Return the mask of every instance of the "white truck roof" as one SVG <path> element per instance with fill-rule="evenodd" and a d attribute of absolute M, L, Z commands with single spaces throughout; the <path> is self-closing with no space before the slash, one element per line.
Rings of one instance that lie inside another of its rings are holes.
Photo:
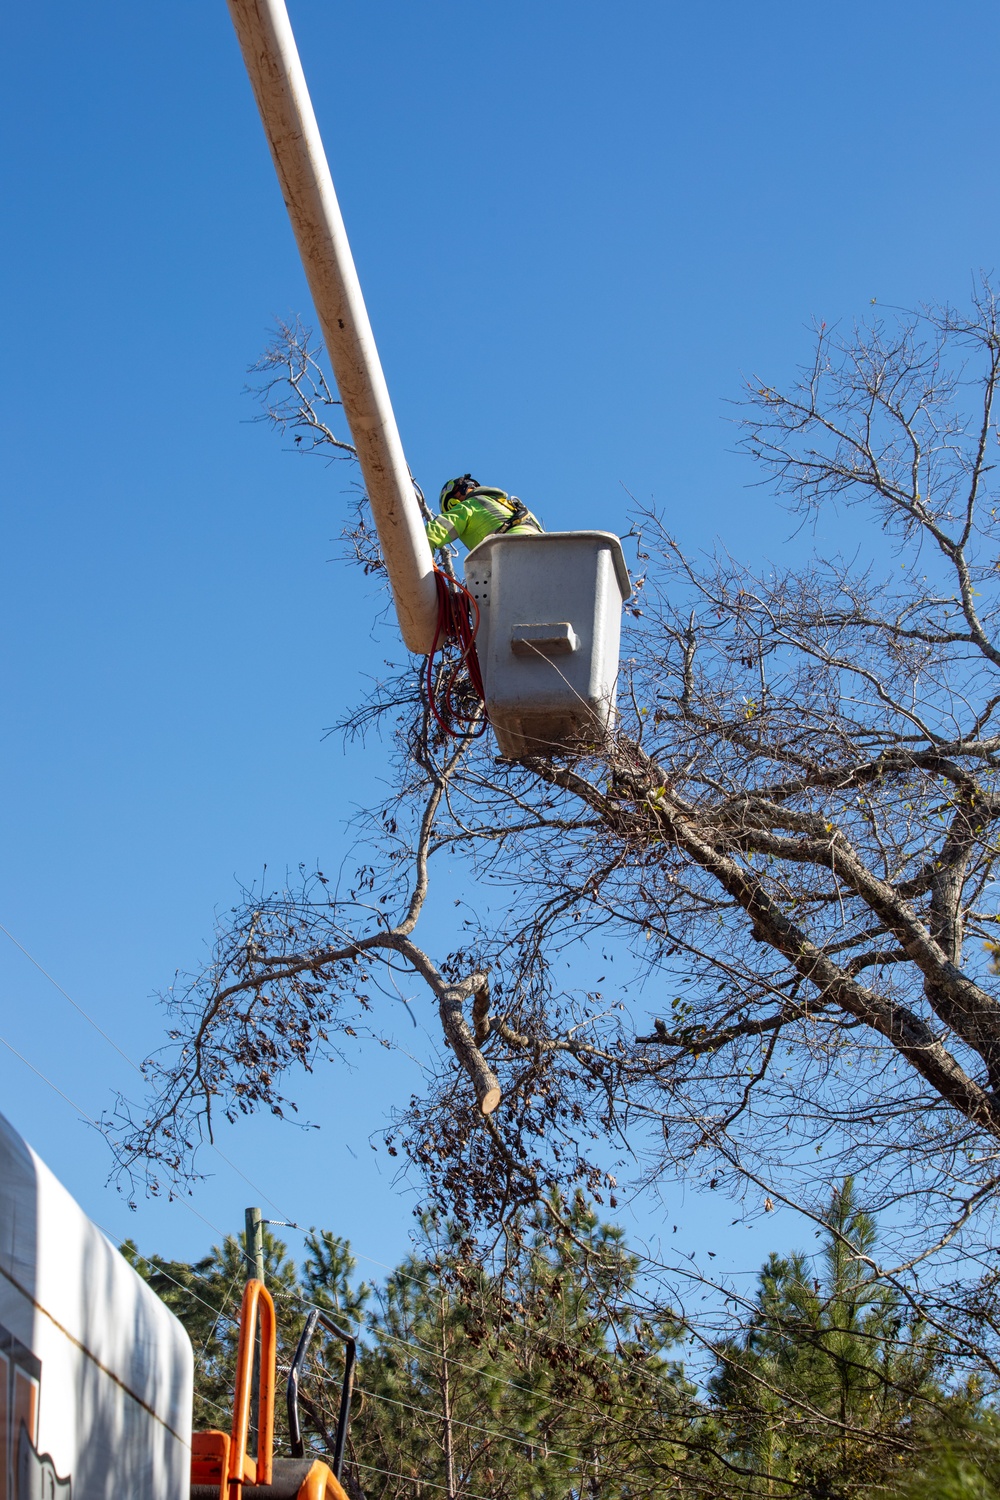
<path fill-rule="evenodd" d="M 186 1500 L 189 1490 L 193 1365 L 192 1348 L 184 1328 L 85 1213 L 7 1120 L 0 1114 L 0 1500 Z"/>

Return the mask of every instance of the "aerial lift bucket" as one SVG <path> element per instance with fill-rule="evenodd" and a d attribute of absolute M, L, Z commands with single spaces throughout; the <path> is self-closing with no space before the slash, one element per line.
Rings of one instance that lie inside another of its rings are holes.
<path fill-rule="evenodd" d="M 262 1282 L 254 1279 L 247 1282 L 242 1305 L 231 1433 L 211 1429 L 193 1434 L 190 1500 L 350 1500 L 339 1481 L 349 1419 L 356 1347 L 354 1339 L 317 1310 L 310 1314 L 292 1362 L 286 1393 L 292 1458 L 273 1458 L 273 1445 L 276 1368 L 275 1312 L 273 1302 Z M 314 1332 L 319 1322 L 345 1343 L 346 1357 L 333 1466 L 305 1456 L 298 1414 L 298 1394 L 302 1367 Z M 257 1390 L 257 1456 L 249 1454 L 255 1346 L 258 1326 L 260 1331 L 259 1380 Z"/>
<path fill-rule="evenodd" d="M 597 530 L 510 536 L 494 533 L 469 553 L 465 563 L 465 585 L 478 605 L 480 618 L 476 644 L 483 680 L 487 711 L 502 755 L 510 758 L 599 749 L 613 726 L 623 603 L 632 591 L 619 538 Z"/>

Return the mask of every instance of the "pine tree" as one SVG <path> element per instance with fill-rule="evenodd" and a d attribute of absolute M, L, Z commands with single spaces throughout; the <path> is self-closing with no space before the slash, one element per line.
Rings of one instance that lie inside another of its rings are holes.
<path fill-rule="evenodd" d="M 191 1263 L 165 1259 L 155 1255 L 143 1257 L 130 1239 L 121 1246 L 121 1251 L 184 1325 L 192 1341 L 195 1357 L 194 1429 L 230 1428 L 241 1302 L 246 1279 L 245 1236 L 241 1234 L 227 1237 L 201 1260 Z M 295 1262 L 289 1258 L 286 1245 L 265 1227 L 263 1233 L 265 1279 L 276 1305 L 279 1360 L 294 1349 L 305 1319 Z"/>
<path fill-rule="evenodd" d="M 787 1494 L 789 1483 L 816 1500 L 844 1500 L 896 1475 L 912 1464 L 927 1434 L 950 1404 L 958 1414 L 961 1397 L 946 1394 L 940 1380 L 946 1350 L 941 1335 L 933 1334 L 907 1311 L 894 1291 L 874 1276 L 870 1258 L 877 1238 L 873 1219 L 857 1202 L 851 1178 L 831 1194 L 818 1267 L 804 1254 L 771 1255 L 761 1271 L 756 1299 L 741 1336 L 722 1345 L 710 1390 L 731 1448 L 758 1478 L 749 1488 L 758 1494 Z"/>
<path fill-rule="evenodd" d="M 323 1307 L 344 1327 L 364 1325 L 348 1457 L 352 1475 L 381 1500 L 457 1500 L 468 1493 L 516 1500 L 652 1500 L 667 1490 L 693 1496 L 699 1491 L 678 1487 L 691 1445 L 693 1390 L 668 1352 L 680 1332 L 671 1314 L 639 1314 L 633 1294 L 638 1261 L 625 1249 L 620 1229 L 605 1226 L 581 1197 L 510 1231 L 507 1252 L 498 1266 L 487 1267 L 455 1227 L 427 1214 L 422 1220 L 420 1247 L 393 1271 L 377 1294 L 353 1283 L 354 1262 L 346 1243 L 325 1231 L 311 1231 L 300 1271 L 283 1244 L 265 1231 L 266 1276 L 279 1316 L 279 1366 L 287 1363 L 310 1305 Z M 239 1301 L 245 1276 L 241 1239 L 233 1237 L 193 1265 L 140 1255 L 132 1243 L 123 1250 L 187 1326 L 196 1352 L 196 1426 L 229 1426 Z M 335 1341 L 318 1342 L 300 1387 L 303 1430 L 314 1453 L 328 1457 L 336 1424 L 342 1364 Z"/>
<path fill-rule="evenodd" d="M 832 1193 L 817 1257 L 771 1255 L 761 1270 L 755 1298 L 735 1333 L 721 1344 L 706 1403 L 674 1354 L 684 1329 L 675 1314 L 641 1293 L 639 1259 L 628 1250 L 620 1229 L 602 1222 L 580 1194 L 568 1203 L 556 1195 L 527 1221 L 509 1224 L 502 1249 L 489 1261 L 455 1224 L 424 1213 L 416 1249 L 375 1289 L 357 1282 L 349 1244 L 326 1230 L 310 1231 L 300 1267 L 265 1228 L 265 1272 L 278 1314 L 279 1384 L 311 1305 L 359 1337 L 358 1372 L 345 1480 L 349 1493 L 389 1500 L 459 1500 L 471 1494 L 496 1500 L 733 1500 L 738 1496 L 860 1500 L 1000 1500 L 998 1428 L 974 1382 L 949 1379 L 947 1338 L 923 1325 L 871 1269 L 877 1229 L 848 1181 Z M 122 1250 L 186 1325 L 197 1356 L 195 1426 L 230 1426 L 239 1305 L 245 1276 L 241 1236 L 229 1238 L 193 1264 L 141 1256 L 131 1241 Z M 336 1338 L 318 1335 L 301 1383 L 300 1410 L 308 1451 L 330 1458 L 337 1419 L 344 1358 Z M 280 1418 L 275 1452 L 288 1451 Z"/>

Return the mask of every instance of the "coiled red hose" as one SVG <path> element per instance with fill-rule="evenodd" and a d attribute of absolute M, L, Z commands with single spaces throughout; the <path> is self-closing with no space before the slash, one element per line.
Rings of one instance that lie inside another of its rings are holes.
<path fill-rule="evenodd" d="M 470 718 L 452 700 L 460 681 L 468 681 L 480 703 L 485 704 L 483 681 L 475 643 L 480 621 L 480 614 L 477 602 L 464 586 L 435 567 L 438 602 L 437 625 L 433 645 L 426 664 L 426 683 L 428 702 L 434 719 L 443 732 L 454 738 L 475 738 L 485 733 L 488 723 L 485 711 L 477 728 L 469 730 Z M 456 647 L 457 655 L 450 665 L 443 656 L 448 646 Z M 435 682 L 435 661 L 440 651 L 442 657 L 440 678 Z"/>

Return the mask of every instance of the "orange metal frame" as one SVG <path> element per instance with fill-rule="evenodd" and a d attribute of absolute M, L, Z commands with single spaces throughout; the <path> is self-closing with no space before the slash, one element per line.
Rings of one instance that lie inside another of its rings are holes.
<path fill-rule="evenodd" d="M 310 1469 L 298 1492 L 296 1500 L 348 1500 L 346 1493 L 327 1465 L 317 1460 Z"/>
<path fill-rule="evenodd" d="M 218 1484 L 220 1500 L 239 1500 L 242 1484 L 271 1485 L 273 1473 L 273 1442 L 276 1369 L 276 1330 L 274 1304 L 269 1293 L 259 1280 L 251 1280 L 246 1285 L 242 1306 L 235 1381 L 233 1417 L 231 1435 L 217 1430 L 194 1433 L 192 1441 L 192 1484 Z M 247 1455 L 249 1436 L 256 1332 L 259 1321 L 261 1335 L 258 1392 L 258 1451 L 255 1459 Z"/>
<path fill-rule="evenodd" d="M 233 1418 L 227 1477 L 227 1485 L 234 1500 L 233 1487 L 247 1482 L 259 1485 L 271 1485 L 272 1479 L 275 1382 L 276 1374 L 276 1336 L 274 1303 L 265 1286 L 258 1280 L 249 1280 L 246 1286 L 242 1306 L 236 1370 Z M 249 1433 L 256 1331 L 258 1320 L 260 1324 L 260 1368 L 258 1392 L 258 1449 L 256 1461 L 246 1456 Z"/>
<path fill-rule="evenodd" d="M 262 1282 L 253 1279 L 246 1284 L 242 1306 L 236 1369 L 232 1434 L 212 1429 L 192 1435 L 192 1483 L 219 1485 L 219 1500 L 241 1500 L 242 1485 L 272 1486 L 273 1479 L 273 1444 L 276 1373 L 276 1326 L 274 1304 Z M 349 1500 L 344 1490 L 325 1463 L 315 1460 L 299 1488 L 297 1500 Z M 246 1453 L 249 1437 L 256 1331 L 260 1325 L 260 1367 L 258 1387 L 258 1449 L 256 1461 Z"/>

